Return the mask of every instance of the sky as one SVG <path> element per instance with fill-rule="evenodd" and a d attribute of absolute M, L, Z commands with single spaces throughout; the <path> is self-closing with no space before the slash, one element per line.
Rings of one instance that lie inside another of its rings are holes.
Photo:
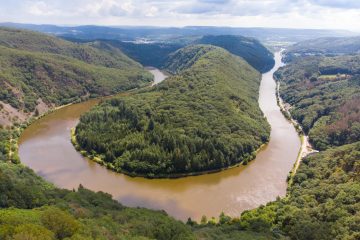
<path fill-rule="evenodd" d="M 70 25 L 85 25 L 89 24 L 118 26 L 125 25 L 148 26 L 219 26 L 242 27 L 267 27 L 345 29 L 360 32 L 360 0 L 171 0 L 42 0 L 0 0 L 0 22 L 13 22 L 43 24 Z"/>

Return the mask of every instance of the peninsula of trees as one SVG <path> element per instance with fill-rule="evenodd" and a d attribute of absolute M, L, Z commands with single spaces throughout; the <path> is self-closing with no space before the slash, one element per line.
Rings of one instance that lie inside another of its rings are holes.
<path fill-rule="evenodd" d="M 91 155 L 99 157 L 109 168 L 132 175 L 138 175 L 150 177 L 159 177 L 178 176 L 222 169 L 240 163 L 246 163 L 254 158 L 256 150 L 269 139 L 270 128 L 258 105 L 258 92 L 261 75 L 246 62 L 240 58 L 220 48 L 208 45 L 194 45 L 180 49 L 170 56 L 165 68 L 169 71 L 176 74 L 152 89 L 143 90 L 138 93 L 105 101 L 81 117 L 80 122 L 76 129 L 76 139 L 81 148 L 85 150 Z"/>

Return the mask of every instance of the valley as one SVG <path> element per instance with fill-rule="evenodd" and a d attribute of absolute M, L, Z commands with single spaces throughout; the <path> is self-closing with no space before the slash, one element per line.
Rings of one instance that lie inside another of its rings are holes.
<path fill-rule="evenodd" d="M 358 239 L 360 231 L 359 207 L 360 193 L 359 177 L 360 129 L 359 38 L 340 31 L 266 30 L 263 35 L 251 29 L 203 28 L 145 29 L 83 26 L 71 28 L 63 27 L 62 39 L 49 34 L 0 27 L 0 239 L 50 239 L 114 239 L 205 240 L 268 239 L 297 240 Z M 262 40 L 231 34 L 231 32 L 252 30 Z M 285 41 L 271 46 L 272 52 L 262 44 L 279 38 Z M 224 31 L 223 35 L 206 35 L 209 30 Z M 281 31 L 283 35 L 264 38 L 266 34 Z M 314 33 L 327 35 L 323 38 L 311 39 Z M 51 30 L 55 27 L 48 25 L 37 28 Z M 81 34 L 66 32 L 81 29 Z M 284 40 L 297 39 L 294 45 Z M 163 33 L 183 32 L 175 36 Z"/>
<path fill-rule="evenodd" d="M 200 221 L 201 215 L 218 216 L 222 211 L 235 217 L 244 210 L 249 209 L 273 200 L 278 196 L 284 196 L 286 191 L 286 178 L 294 163 L 300 146 L 300 141 L 295 130 L 291 124 L 285 120 L 276 104 L 275 91 L 275 83 L 271 77 L 274 70 L 262 76 L 259 103 L 272 127 L 269 145 L 259 152 L 256 158 L 246 166 L 242 166 L 216 173 L 178 179 L 165 179 L 156 180 L 130 177 L 112 172 L 94 162 L 83 157 L 75 150 L 70 141 L 70 129 L 76 125 L 80 115 L 96 104 L 97 100 L 92 100 L 60 109 L 39 120 L 28 127 L 21 136 L 19 153 L 22 162 L 50 181 L 61 187 L 70 189 L 75 188 L 80 184 L 95 191 L 104 191 L 112 194 L 114 198 L 129 206 L 139 206 L 165 210 L 170 214 L 185 221 L 189 216 Z M 281 65 L 281 56 L 277 53 L 275 70 Z"/>

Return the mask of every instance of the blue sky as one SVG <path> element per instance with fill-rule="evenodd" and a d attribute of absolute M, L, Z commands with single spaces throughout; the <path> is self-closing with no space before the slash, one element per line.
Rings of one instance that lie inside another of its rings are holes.
<path fill-rule="evenodd" d="M 0 22 L 45 23 L 63 25 L 81 25 L 85 24 L 108 25 L 135 25 L 176 26 L 201 25 L 255 27 L 280 27 L 303 28 L 322 28 L 345 29 L 360 31 L 360 0 L 171 0 L 53 0 L 0 0 Z"/>

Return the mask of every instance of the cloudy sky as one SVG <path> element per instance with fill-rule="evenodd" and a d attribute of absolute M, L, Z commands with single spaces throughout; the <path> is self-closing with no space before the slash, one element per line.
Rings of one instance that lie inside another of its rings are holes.
<path fill-rule="evenodd" d="M 0 22 L 45 23 L 63 25 L 81 25 L 85 24 L 108 25 L 136 25 L 177 26 L 200 25 L 206 26 L 211 25 L 215 26 L 268 27 L 315 28 L 349 29 L 360 32 L 360 0 L 0 0 Z"/>

